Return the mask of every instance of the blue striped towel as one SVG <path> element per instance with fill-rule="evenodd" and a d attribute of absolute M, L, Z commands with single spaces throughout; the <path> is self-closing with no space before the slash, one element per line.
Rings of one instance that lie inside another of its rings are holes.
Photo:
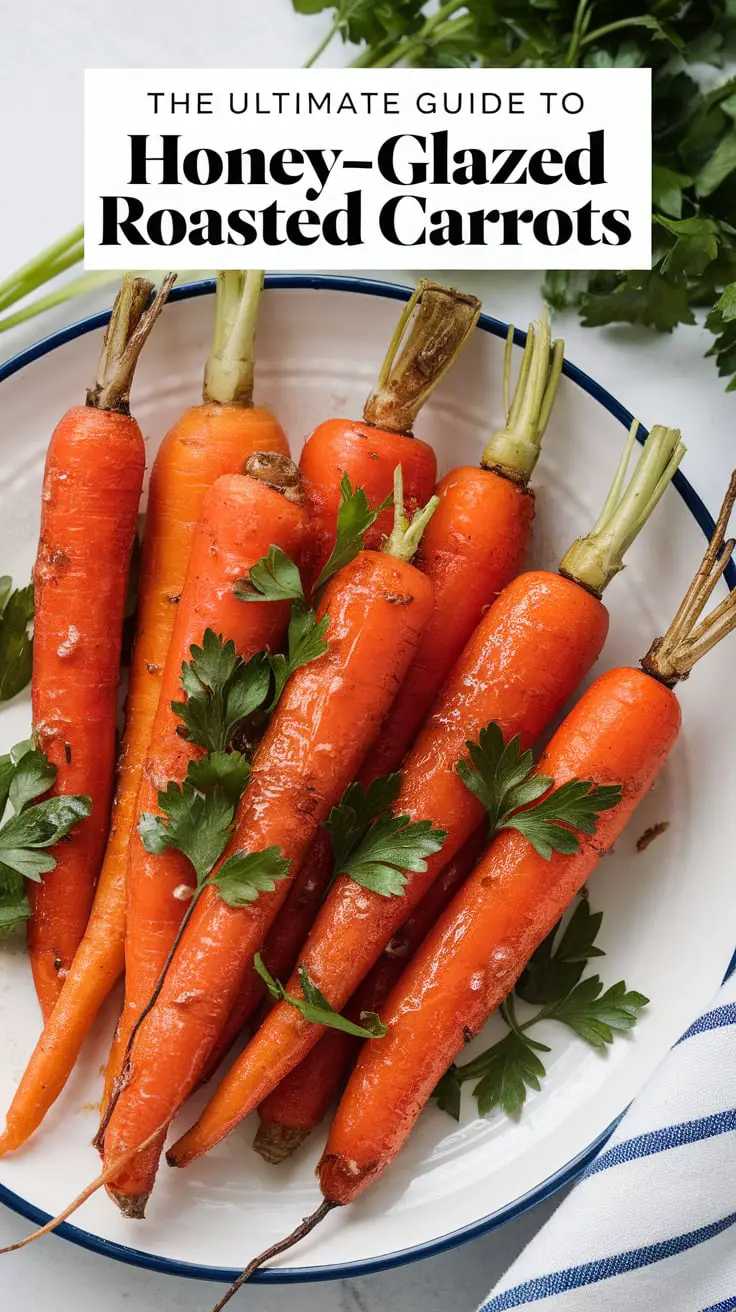
<path fill-rule="evenodd" d="M 736 1305 L 736 974 L 725 983 L 711 1006 L 689 1028 L 621 1120 L 614 1133 L 566 1199 L 482 1304 L 479 1312 L 506 1312 L 511 1309 L 532 1309 L 541 1312 L 728 1312 Z"/>

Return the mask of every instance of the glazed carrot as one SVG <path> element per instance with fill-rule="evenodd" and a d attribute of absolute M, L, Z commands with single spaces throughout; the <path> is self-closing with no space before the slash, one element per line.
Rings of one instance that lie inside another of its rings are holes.
<path fill-rule="evenodd" d="M 212 1310 L 221 1312 L 235 1293 L 265 1261 L 293 1246 L 335 1207 L 350 1203 L 387 1169 L 403 1145 L 442 1074 L 467 1041 L 506 998 L 531 957 L 621 833 L 634 810 L 659 775 L 679 734 L 681 713 L 673 688 L 713 646 L 736 627 L 736 594 L 730 594 L 703 620 L 703 612 L 734 551 L 735 541 L 723 542 L 736 496 L 735 471 L 704 560 L 666 636 L 655 641 L 641 664 L 643 669 L 619 668 L 606 672 L 592 684 L 552 738 L 539 763 L 539 772 L 559 786 L 577 779 L 620 790 L 619 802 L 598 815 L 595 834 L 578 833 L 578 851 L 563 853 L 555 849 L 546 860 L 518 830 L 501 830 L 397 984 L 383 1009 L 384 1037 L 365 1044 L 335 1117 L 318 1171 L 324 1201 L 289 1235 L 253 1260 Z"/>
<path fill-rule="evenodd" d="M 277 1164 L 293 1153 L 321 1122 L 340 1091 L 360 1047 L 360 1042 L 345 1032 L 328 1030 L 302 1061 L 257 1108 L 261 1122 L 253 1146 L 268 1163 Z M 407 965 L 478 860 L 487 843 L 486 826 L 481 826 L 437 878 L 414 912 L 392 939 L 351 1000 L 347 1010 L 348 1018 L 359 1024 L 362 1012 L 377 1012 Z"/>
<path fill-rule="evenodd" d="M 577 541 L 562 560 L 563 575 L 538 570 L 520 576 L 502 592 L 473 635 L 444 686 L 431 717 L 405 761 L 394 813 L 441 826 L 448 834 L 441 856 L 429 858 L 426 873 L 408 873 L 402 896 L 384 897 L 343 875 L 331 889 L 300 956 L 300 962 L 334 1009 L 340 1010 L 439 873 L 483 819 L 481 806 L 462 784 L 456 769 L 469 741 L 494 720 L 507 740 L 519 733 L 523 747 L 529 747 L 559 711 L 597 659 L 607 634 L 608 616 L 599 594 L 620 569 L 624 552 L 667 487 L 684 451 L 677 432 L 655 427 L 646 443 L 627 491 L 622 490 L 634 433 L 633 428 L 603 512 L 591 535 Z M 300 1062 L 320 1036 L 322 1028 L 305 1020 L 293 1006 L 278 1002 L 229 1071 L 198 1120 L 167 1155 L 172 1165 L 186 1165 L 222 1139 Z M 291 995 L 299 995 L 300 979 L 292 977 L 287 986 Z"/>
<path fill-rule="evenodd" d="M 39 746 L 58 769 L 53 794 L 83 793 L 92 799 L 92 812 L 53 853 L 57 867 L 40 883 L 28 883 L 31 907 L 28 944 L 34 981 L 44 1017 L 51 1013 L 87 924 L 108 827 L 116 751 L 115 726 L 124 605 L 145 465 L 143 436 L 129 409 L 130 390 L 139 353 L 167 297 L 172 279 L 166 281 L 150 310 L 145 310 L 153 286 L 144 280 L 126 277 L 118 294 L 104 340 L 95 386 L 87 394 L 87 406 L 71 408 L 56 426 L 49 445 L 44 476 L 40 540 L 34 572 L 35 632 L 32 686 L 33 719 Z"/>
<path fill-rule="evenodd" d="M 257 652 L 278 650 L 286 632 L 290 607 L 288 602 L 242 603 L 232 588 L 275 545 L 298 562 L 306 539 L 306 517 L 301 494 L 294 495 L 299 472 L 287 456 L 272 455 L 270 463 L 260 453 L 245 463 L 247 475 L 224 475 L 206 492 L 161 683 L 161 691 L 136 806 L 127 875 L 125 999 L 108 1068 L 108 1100 L 135 1022 L 151 996 L 186 908 L 178 890 L 193 882 L 194 873 L 189 860 L 173 848 L 155 856 L 145 849 L 136 830 L 142 814 L 156 812 L 158 795 L 170 782 L 183 783 L 190 761 L 203 753 L 179 734 L 180 722 L 171 705 L 181 698 L 181 670 L 193 644 L 199 643 L 208 628 L 234 642 L 237 654 L 246 660 Z"/>
<path fill-rule="evenodd" d="M 330 581 L 316 609 L 320 618 L 327 617 L 326 651 L 290 678 L 254 758 L 250 782 L 243 795 L 226 858 L 235 851 L 255 853 L 275 846 L 290 864 L 290 876 L 295 875 L 317 829 L 341 795 L 377 731 L 416 651 L 431 610 L 431 584 L 407 561 L 386 553 L 362 552 Z M 284 878 L 246 907 L 230 907 L 212 886 L 204 890 L 189 921 L 154 1006 L 138 1030 L 131 1048 L 129 1077 L 116 1094 L 104 1136 L 104 1162 L 114 1162 L 174 1114 L 198 1080 L 250 964 L 287 893 L 290 879 Z M 127 1215 L 141 1215 L 158 1165 L 149 1152 L 132 1162 L 110 1190 Z M 192 1003 L 182 1010 L 184 994 Z"/>
<path fill-rule="evenodd" d="M 424 534 L 416 562 L 433 584 L 435 608 L 410 672 L 385 721 L 380 734 L 358 775 L 364 785 L 397 769 L 429 712 L 443 683 L 488 606 L 521 569 L 528 546 L 534 517 L 534 495 L 527 485 L 537 461 L 561 373 L 564 343 L 551 341 L 548 316 L 529 328 L 513 403 L 508 400 L 513 329 L 509 330 L 505 363 L 506 428 L 493 434 L 484 451 L 480 467 L 461 467 L 448 474 L 437 487 L 438 506 Z M 296 966 L 297 955 L 316 916 L 332 874 L 331 846 L 325 836 L 316 841 L 265 944 L 263 958 L 271 975 L 285 979 Z M 208 1077 L 212 1074 L 265 995 L 265 985 L 253 968 L 211 1058 Z"/>
<path fill-rule="evenodd" d="M 312 548 L 307 576 L 314 582 L 334 546 L 341 477 L 347 474 L 353 487 L 362 487 L 371 506 L 381 505 L 391 492 L 395 467 L 402 466 L 406 509 L 410 516 L 430 499 L 436 480 L 436 458 L 431 445 L 412 437 L 412 428 L 420 410 L 466 344 L 478 320 L 481 306 L 476 297 L 424 280 L 420 282 L 401 315 L 374 389 L 365 404 L 362 421 L 337 418 L 325 421 L 316 428 L 303 447 L 300 463 L 310 504 Z M 388 508 L 365 534 L 364 546 L 377 549 L 391 528 L 391 513 Z"/>
<path fill-rule="evenodd" d="M 289 455 L 285 435 L 270 412 L 251 406 L 253 379 L 253 340 L 263 274 L 249 274 L 229 273 L 218 275 L 215 342 L 206 370 L 204 404 L 190 408 L 164 438 L 152 468 L 141 566 L 136 634 L 126 711 L 126 730 L 121 753 L 109 834 L 90 920 L 64 987 L 64 1003 L 53 1032 L 63 1032 L 68 1075 L 97 1012 L 124 968 L 125 875 L 137 795 L 160 692 L 161 680 L 195 530 L 205 492 L 221 474 L 240 472 L 254 451 L 272 450 Z"/>

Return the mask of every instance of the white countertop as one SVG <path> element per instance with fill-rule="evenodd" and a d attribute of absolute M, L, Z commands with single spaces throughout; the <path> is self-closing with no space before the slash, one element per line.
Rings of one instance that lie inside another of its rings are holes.
<path fill-rule="evenodd" d="M 38 0 L 32 5 L 4 5 L 0 25 L 0 107 L 3 196 L 0 279 L 76 223 L 82 208 L 82 75 L 84 67 L 177 66 L 299 66 L 311 52 L 327 25 L 326 16 L 296 17 L 289 0 L 149 0 Z M 600 381 L 649 425 L 655 421 L 680 426 L 690 448 L 683 469 L 711 508 L 718 503 L 735 456 L 736 397 L 726 395 L 711 361 L 702 358 L 710 337 L 695 329 L 681 329 L 671 336 L 657 336 L 638 329 L 583 330 L 570 315 L 555 326 L 566 338 L 568 356 Z M 287 1305 L 301 1312 L 453 1312 L 472 1309 L 554 1207 L 555 1201 L 542 1205 L 494 1233 L 442 1256 L 370 1277 L 318 1285 L 253 1287 L 242 1303 L 257 1312 L 276 1312 Z M 218 1287 L 153 1274 L 113 1263 L 50 1237 L 22 1253 L 1 1259 L 0 1306 L 71 1312 L 103 1307 L 109 1312 L 156 1308 L 156 1312 L 207 1312 Z M 488 273 L 459 275 L 457 283 L 482 295 L 487 311 L 523 324 L 539 311 L 538 278 L 533 274 Z M 0 337 L 0 360 L 56 327 L 110 301 L 104 290 Z M 30 1229 L 27 1222 L 0 1208 L 0 1245 L 17 1240 Z M 344 57 L 338 42 L 328 56 L 333 63 Z"/>

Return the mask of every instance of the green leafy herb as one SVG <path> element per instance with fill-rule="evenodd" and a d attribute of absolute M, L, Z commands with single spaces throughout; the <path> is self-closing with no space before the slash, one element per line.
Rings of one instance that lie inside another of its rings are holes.
<path fill-rule="evenodd" d="M 0 579 L 0 703 L 9 700 L 18 694 L 30 681 L 32 671 L 33 639 L 29 632 L 34 613 L 33 584 L 18 590 L 12 590 L 12 578 L 3 575 Z"/>
<path fill-rule="evenodd" d="M 209 753 L 199 760 L 190 761 L 187 773 L 188 780 L 200 793 L 207 794 L 219 788 L 233 805 L 236 805 L 249 780 L 251 767 L 247 757 L 239 751 L 233 750 L 226 752 L 217 752 Z"/>
<path fill-rule="evenodd" d="M 274 690 L 270 705 L 270 710 L 276 705 L 287 681 L 297 669 L 317 659 L 329 649 L 329 644 L 324 637 L 329 623 L 329 616 L 325 615 L 318 621 L 315 612 L 299 602 L 293 602 L 287 637 L 287 651 L 285 655 L 280 653 L 269 658 L 274 678 Z"/>
<path fill-rule="evenodd" d="M 55 782 L 57 770 L 30 739 L 13 747 L 10 753 L 0 758 L 0 819 L 4 814 L 9 800 L 15 813 L 0 827 L 0 936 L 4 936 L 29 916 L 30 910 L 25 891 L 24 878 L 37 882 L 56 867 L 56 860 L 46 849 L 66 838 L 76 824 L 91 813 L 91 802 L 86 796 L 64 795 L 37 801 Z"/>
<path fill-rule="evenodd" d="M 549 272 L 543 290 L 553 309 L 577 308 L 586 327 L 625 322 L 668 333 L 680 324 L 695 325 L 700 308 L 708 312 L 706 324 L 714 339 L 709 353 L 732 390 L 736 387 L 736 323 L 724 318 L 718 301 L 736 292 L 736 78 L 731 74 L 709 89 L 733 50 L 736 39 L 736 7 L 731 0 L 625 0 L 466 0 L 446 0 L 438 5 L 407 0 L 330 0 L 293 0 L 299 13 L 330 11 L 334 22 L 309 63 L 338 35 L 361 46 L 353 64 L 362 67 L 393 67 L 399 64 L 424 67 L 650 67 L 652 71 L 653 119 L 653 268 L 649 271 Z M 688 225 L 669 228 L 662 219 Z"/>
<path fill-rule="evenodd" d="M 316 588 L 320 587 L 340 569 L 353 560 L 363 547 L 363 535 L 383 511 L 392 504 L 392 495 L 388 496 L 384 502 L 374 510 L 370 509 L 364 490 L 360 487 L 352 488 L 348 475 L 344 473 L 340 485 L 340 502 L 337 516 L 336 539 L 331 555 L 322 570 L 316 584 Z"/>
<path fill-rule="evenodd" d="M 427 858 L 441 850 L 447 836 L 446 831 L 434 829 L 430 820 L 412 822 L 407 814 L 397 816 L 385 811 L 367 829 L 354 849 L 341 862 L 335 873 L 348 875 L 358 884 L 385 897 L 401 895 L 406 881 L 406 872 L 423 873 L 427 870 Z"/>
<path fill-rule="evenodd" d="M 613 1042 L 617 1034 L 633 1028 L 648 1000 L 643 994 L 628 990 L 624 982 L 619 982 L 605 991 L 598 975 L 581 978 L 588 960 L 605 955 L 595 943 L 602 921 L 602 913 L 591 913 L 586 900 L 579 902 L 561 933 L 559 923 L 536 951 L 513 991 L 498 1010 L 509 1031 L 504 1037 L 464 1064 L 451 1066 L 436 1087 L 433 1095 L 441 1109 L 459 1120 L 462 1086 L 474 1081 L 473 1091 L 481 1117 L 498 1108 L 511 1116 L 522 1110 L 529 1089 L 538 1091 L 546 1071 L 541 1055 L 551 1051 L 549 1046 L 530 1037 L 529 1030 L 543 1021 L 555 1021 L 565 1025 L 598 1050 Z M 524 1022 L 517 1019 L 514 997 L 539 1006 Z"/>
<path fill-rule="evenodd" d="M 246 719 L 266 703 L 271 687 L 271 670 L 268 655 L 259 653 L 246 662 L 236 654 L 235 644 L 206 629 L 201 647 L 193 645 L 190 650 L 190 660 L 182 665 L 182 685 L 187 697 L 186 702 L 174 702 L 171 707 L 181 720 L 190 741 L 201 746 L 211 753 L 227 751 L 236 731 Z"/>
<path fill-rule="evenodd" d="M 211 881 L 217 888 L 224 901 L 232 907 L 244 906 L 256 900 L 260 893 L 274 891 L 276 882 L 288 876 L 290 860 L 282 856 L 280 848 L 272 846 L 256 853 L 237 852 L 227 859 L 215 874 Z"/>
<path fill-rule="evenodd" d="M 282 984 L 271 976 L 260 955 L 256 954 L 254 958 L 255 969 L 263 980 L 271 996 L 277 1000 L 284 1001 L 296 1008 L 307 1021 L 339 1030 L 357 1037 L 367 1039 L 382 1037 L 386 1033 L 386 1029 L 375 1012 L 362 1012 L 360 1018 L 362 1024 L 355 1024 L 335 1011 L 318 988 L 310 979 L 304 966 L 300 966 L 298 973 L 303 996 L 299 998 L 288 993 Z"/>
<path fill-rule="evenodd" d="M 466 787 L 478 798 L 488 812 L 490 833 L 495 834 L 504 829 L 513 828 L 524 834 L 540 856 L 550 860 L 553 851 L 567 854 L 579 851 L 579 841 L 573 829 L 593 835 L 598 814 L 615 806 L 622 796 L 619 785 L 598 786 L 586 781 L 571 780 L 548 793 L 553 783 L 551 777 L 534 772 L 532 751 L 521 751 L 519 734 L 505 744 L 499 725 L 492 722 L 480 733 L 477 743 L 467 742 L 469 757 L 458 762 L 457 770 Z"/>
<path fill-rule="evenodd" d="M 272 545 L 266 556 L 261 558 L 249 571 L 248 579 L 239 580 L 234 587 L 235 595 L 243 602 L 262 601 L 282 601 L 286 600 L 305 601 L 301 579 L 298 568 L 290 558 L 280 547 Z"/>
<path fill-rule="evenodd" d="M 533 955 L 516 985 L 515 994 L 528 1003 L 542 1005 L 553 1003 L 567 996 L 581 978 L 588 960 L 605 954 L 595 944 L 602 920 L 602 912 L 591 913 L 587 899 L 580 899 L 561 936 L 558 925 L 553 929 Z"/>
<path fill-rule="evenodd" d="M 195 871 L 198 888 L 203 885 L 224 850 L 232 829 L 236 802 L 231 799 L 222 788 L 217 787 L 206 793 L 200 792 L 188 779 L 181 785 L 171 782 L 158 795 L 158 804 L 163 815 L 142 814 L 137 831 L 147 851 L 159 855 L 169 847 L 179 851 L 187 857 Z"/>
<path fill-rule="evenodd" d="M 401 781 L 400 772 L 376 779 L 365 790 L 360 783 L 355 782 L 348 785 L 338 805 L 332 808 L 324 827 L 329 832 L 332 843 L 334 872 L 339 873 L 352 853 L 359 845 L 372 821 L 390 808 L 398 794 Z"/>

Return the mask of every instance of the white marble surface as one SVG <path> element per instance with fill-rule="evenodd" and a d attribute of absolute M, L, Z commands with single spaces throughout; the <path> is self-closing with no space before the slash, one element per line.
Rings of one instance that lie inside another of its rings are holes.
<path fill-rule="evenodd" d="M 82 187 L 82 71 L 87 66 L 293 66 L 303 62 L 325 29 L 324 17 L 296 17 L 288 0 L 125 0 L 36 0 L 32 6 L 0 0 L 0 156 L 2 168 L 0 279 L 80 219 Z M 711 507 L 717 502 L 734 458 L 735 396 L 726 396 L 710 361 L 701 358 L 709 338 L 695 329 L 680 330 L 670 338 L 622 328 L 587 332 L 572 318 L 557 325 L 568 341 L 568 355 L 620 397 L 647 424 L 658 421 L 681 426 L 690 449 L 683 468 Z M 443 1256 L 375 1276 L 323 1285 L 250 1288 L 247 1304 L 255 1312 L 276 1312 L 287 1305 L 303 1312 L 372 1312 L 389 1307 L 399 1312 L 470 1311 L 553 1208 L 548 1202 L 494 1233 Z M 161 1276 L 117 1265 L 54 1239 L 49 1239 L 0 1263 L 0 1307 L 54 1308 L 54 1312 L 80 1312 L 104 1306 L 107 1312 L 154 1308 L 159 1312 L 204 1310 L 213 1302 L 217 1287 Z M 486 308 L 499 317 L 523 322 L 539 310 L 536 275 L 495 274 L 465 275 L 457 281 L 483 295 Z M 53 328 L 109 300 L 103 291 L 0 337 L 0 360 Z M 22 1237 L 29 1223 L 0 1208 L 0 1245 Z M 346 57 L 338 43 L 329 56 L 334 63 Z"/>

